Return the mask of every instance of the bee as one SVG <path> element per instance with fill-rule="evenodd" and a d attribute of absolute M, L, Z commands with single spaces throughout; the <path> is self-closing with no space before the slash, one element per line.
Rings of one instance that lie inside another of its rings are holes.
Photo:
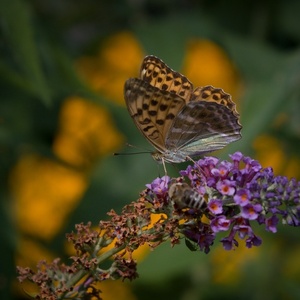
<path fill-rule="evenodd" d="M 198 210 L 200 210 L 206 207 L 206 202 L 204 198 L 197 190 L 190 187 L 187 183 L 182 183 L 179 182 L 171 184 L 171 185 L 168 192 L 169 197 L 173 203 L 175 207 L 181 209 L 186 208 L 190 208 Z"/>

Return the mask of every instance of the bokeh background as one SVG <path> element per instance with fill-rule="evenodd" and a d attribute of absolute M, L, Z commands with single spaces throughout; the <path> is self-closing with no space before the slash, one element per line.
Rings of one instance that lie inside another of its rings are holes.
<path fill-rule="evenodd" d="M 222 158 L 237 150 L 257 158 L 264 167 L 272 166 L 276 174 L 299 178 L 300 112 L 300 1 L 294 0 L 225 1 L 167 0 L 87 1 L 53 0 L 1 0 L 0 5 L 0 186 L 1 199 L 0 206 L 0 299 L 27 299 L 23 290 L 30 291 L 31 286 L 17 284 L 15 265 L 34 267 L 39 259 L 51 260 L 60 255 L 66 262 L 71 251 L 64 234 L 73 230 L 76 223 L 91 221 L 96 226 L 101 219 L 106 219 L 106 212 L 113 208 L 119 213 L 122 206 L 136 199 L 145 186 L 163 172 L 148 154 L 129 156 L 112 156 L 113 152 L 126 152 L 139 151 L 125 146 L 126 141 L 143 149 L 152 149 L 135 127 L 125 107 L 123 96 L 123 85 L 127 78 L 137 76 L 143 56 L 150 54 L 160 57 L 172 68 L 185 74 L 196 86 L 213 85 L 230 93 L 237 104 L 243 126 L 243 139 L 214 154 Z M 160 299 L 188 300 L 207 299 L 300 299 L 300 240 L 299 229 L 280 226 L 277 234 L 266 233 L 262 227 L 257 229 L 264 242 L 260 248 L 247 249 L 242 245 L 234 251 L 226 252 L 217 242 L 208 255 L 198 252 L 191 252 L 183 245 L 172 248 L 166 243 L 150 253 L 146 247 L 137 252 L 139 278 L 133 282 L 106 282 L 101 285 L 103 299 L 135 300 Z M 176 176 L 179 169 L 185 166 L 168 167 L 170 174 Z"/>

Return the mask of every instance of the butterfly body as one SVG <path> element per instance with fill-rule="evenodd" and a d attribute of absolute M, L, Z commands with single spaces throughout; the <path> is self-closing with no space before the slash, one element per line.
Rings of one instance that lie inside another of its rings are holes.
<path fill-rule="evenodd" d="M 199 156 L 209 152 L 221 149 L 228 144 L 241 138 L 240 131 L 239 116 L 229 94 L 225 93 L 222 89 L 217 89 L 211 86 L 199 87 L 194 90 L 190 81 L 184 76 L 168 67 L 159 59 L 154 56 L 146 56 L 141 67 L 140 78 L 129 78 L 125 84 L 124 95 L 129 112 L 138 128 L 152 145 L 158 150 L 151 155 L 155 160 L 163 162 L 181 163 L 194 156 Z"/>

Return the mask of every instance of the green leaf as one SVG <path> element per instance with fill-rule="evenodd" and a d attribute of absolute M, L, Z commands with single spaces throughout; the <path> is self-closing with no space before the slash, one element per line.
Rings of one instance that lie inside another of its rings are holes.
<path fill-rule="evenodd" d="M 190 239 L 185 239 L 185 244 L 190 251 L 194 251 L 193 252 L 198 250 L 197 245 L 189 240 Z"/>
<path fill-rule="evenodd" d="M 2 21 L 5 37 L 12 51 L 13 57 L 17 64 L 18 71 L 26 78 L 24 81 L 29 80 L 34 88 L 37 97 L 39 97 L 45 104 L 50 105 L 50 92 L 43 73 L 36 42 L 34 36 L 32 20 L 30 16 L 30 10 L 27 2 L 20 0 L 4 0 L 0 2 L 0 10 L 2 15 L 3 23 Z"/>

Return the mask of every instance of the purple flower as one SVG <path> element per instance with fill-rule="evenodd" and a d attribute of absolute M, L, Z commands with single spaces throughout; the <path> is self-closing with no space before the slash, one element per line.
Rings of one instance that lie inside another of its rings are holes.
<path fill-rule="evenodd" d="M 260 171 L 262 168 L 262 166 L 258 163 L 259 162 L 255 160 L 250 158 L 251 157 L 244 157 L 243 161 L 245 164 L 245 169 L 250 170 L 256 172 Z"/>
<path fill-rule="evenodd" d="M 219 161 L 219 159 L 215 157 L 204 157 L 203 159 L 198 161 L 198 164 L 201 166 L 206 166 L 210 167 L 210 169 L 217 165 L 217 164 Z M 197 162 L 196 163 L 197 165 Z"/>
<path fill-rule="evenodd" d="M 239 206 L 243 206 L 242 207 L 247 205 L 251 199 L 251 195 L 249 190 L 245 189 L 241 189 L 237 191 L 233 198 L 236 204 L 241 205 Z"/>
<path fill-rule="evenodd" d="M 213 219 L 210 224 L 211 226 L 211 228 L 215 233 L 221 231 L 227 231 L 229 228 L 231 223 L 229 219 L 228 221 L 225 216 L 221 215 L 223 216 L 219 216 Z"/>
<path fill-rule="evenodd" d="M 223 248 L 226 250 L 231 250 L 235 247 L 238 247 L 238 243 L 236 239 L 233 237 L 235 236 L 234 232 L 231 232 L 229 236 L 221 239 L 222 245 L 223 243 Z"/>
<path fill-rule="evenodd" d="M 212 214 L 217 215 L 222 213 L 223 212 L 222 201 L 217 199 L 212 199 L 214 200 L 209 201 L 208 206 L 208 208 Z"/>
<path fill-rule="evenodd" d="M 235 162 L 239 163 L 243 158 L 244 157 L 242 153 L 240 152 L 235 152 L 234 154 L 230 155 L 229 156 L 235 164 Z"/>
<path fill-rule="evenodd" d="M 211 174 L 217 177 L 224 178 L 226 177 L 232 168 L 233 167 L 232 163 L 226 161 L 222 161 L 218 167 L 219 168 L 212 168 L 211 170 Z"/>
<path fill-rule="evenodd" d="M 168 177 L 154 180 L 148 187 L 146 194 L 158 211 L 169 213 L 168 218 L 174 218 L 189 226 L 184 233 L 186 237 L 197 243 L 201 250 L 208 251 L 211 244 L 207 241 L 212 242 L 216 233 L 222 231 L 230 230 L 229 236 L 221 240 L 225 249 L 231 249 L 238 245 L 235 237 L 236 235 L 245 240 L 247 247 L 257 246 L 262 243 L 261 239 L 254 234 L 252 226 L 253 221 L 260 225 L 265 225 L 266 230 L 275 233 L 280 219 L 282 223 L 294 226 L 300 226 L 300 182 L 295 179 L 288 180 L 285 176 L 275 176 L 271 167 L 263 169 L 258 161 L 243 155 L 240 151 L 230 155 L 231 161 L 221 161 L 214 157 L 204 157 L 180 172 L 182 178 L 177 178 L 174 182 L 185 182 L 183 192 L 178 191 L 176 200 L 193 205 L 185 209 L 173 211 L 174 207 L 166 208 L 165 205 L 171 205 L 170 197 L 167 191 L 171 182 Z M 199 200 L 195 195 L 195 190 L 201 195 L 202 203 L 199 209 L 189 209 L 196 206 Z M 204 220 L 209 223 L 204 224 Z"/>
<path fill-rule="evenodd" d="M 220 160 L 214 157 L 204 157 L 204 158 L 196 162 L 194 168 L 197 168 L 197 166 L 199 171 L 199 168 L 202 172 L 202 176 L 203 175 L 207 178 L 211 177 L 211 170 L 216 166 L 219 161 Z"/>
<path fill-rule="evenodd" d="M 247 248 L 251 248 L 253 246 L 259 246 L 263 243 L 262 242 L 261 238 L 257 237 L 259 236 L 253 235 L 247 239 L 246 242 L 246 246 Z"/>
<path fill-rule="evenodd" d="M 210 251 L 210 247 L 213 243 L 215 238 L 215 234 L 210 230 L 209 226 L 202 223 L 200 223 L 197 227 L 193 226 L 184 230 L 183 232 L 186 237 L 197 244 L 201 250 L 207 253 Z"/>
<path fill-rule="evenodd" d="M 243 239 L 247 236 L 253 235 L 251 234 L 253 233 L 250 225 L 235 225 L 234 228 L 233 228 L 236 233 L 238 233 L 239 237 L 242 239 Z"/>
<path fill-rule="evenodd" d="M 262 206 L 260 204 L 256 204 L 252 205 L 253 204 L 247 204 L 247 205 L 242 207 L 241 216 L 246 219 L 253 220 L 257 219 L 259 214 L 262 210 Z"/>
<path fill-rule="evenodd" d="M 266 228 L 266 230 L 271 232 L 275 233 L 277 232 L 277 228 L 276 227 L 279 221 L 278 217 L 275 215 L 274 215 L 269 218 L 265 220 Z"/>
<path fill-rule="evenodd" d="M 168 192 L 168 186 L 170 181 L 170 177 L 168 176 L 164 176 L 161 178 L 157 178 L 150 184 L 146 184 L 146 187 L 150 190 L 155 194 L 158 195 L 162 195 Z"/>
<path fill-rule="evenodd" d="M 223 195 L 227 195 L 231 196 L 235 194 L 234 182 L 233 182 L 229 180 L 225 179 L 226 180 L 219 181 L 216 186 L 217 190 Z"/>
<path fill-rule="evenodd" d="M 194 167 L 193 169 L 191 165 L 189 165 L 186 170 L 182 170 L 179 172 L 181 176 L 186 176 L 191 181 L 197 180 L 198 178 L 198 176 L 196 172 L 194 172 Z"/>
<path fill-rule="evenodd" d="M 297 215 L 290 214 L 288 215 L 284 218 L 283 219 L 283 224 L 287 224 L 293 226 L 300 226 L 300 216 L 299 211 Z"/>

